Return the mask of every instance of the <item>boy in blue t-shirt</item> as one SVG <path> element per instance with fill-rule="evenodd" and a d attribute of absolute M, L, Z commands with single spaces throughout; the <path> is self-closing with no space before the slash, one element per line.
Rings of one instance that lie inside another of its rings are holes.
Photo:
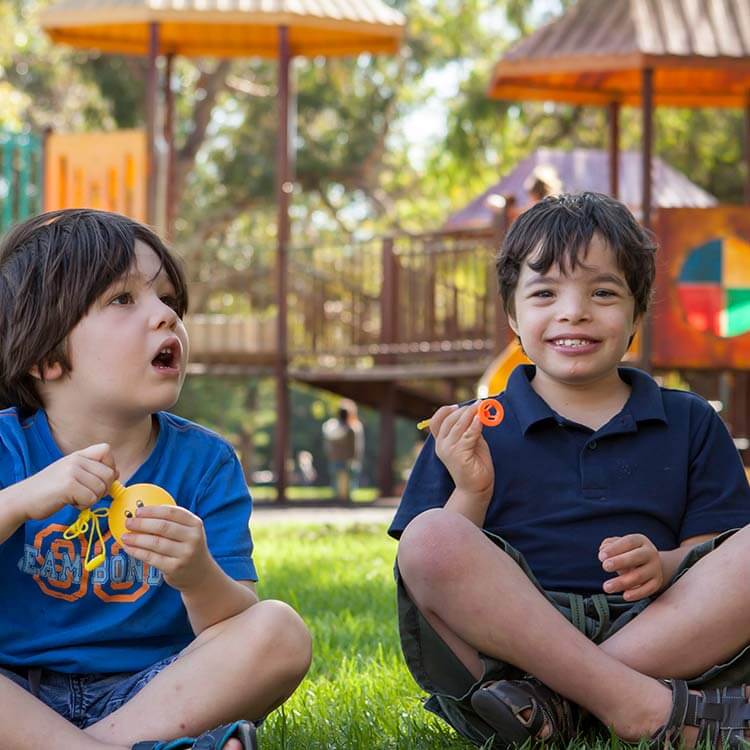
<path fill-rule="evenodd" d="M 526 211 L 511 227 L 496 263 L 500 288 L 508 321 L 534 365 L 515 369 L 500 400 L 506 415 L 501 425 L 482 428 L 475 405 L 441 407 L 429 422 L 431 435 L 417 461 L 389 532 L 400 540 L 397 565 L 399 620 L 403 652 L 414 678 L 431 696 L 426 705 L 478 745 L 493 737 L 495 748 L 541 739 L 566 744 L 575 734 L 581 713 L 590 714 L 627 741 L 645 738 L 656 748 L 713 744 L 741 748 L 750 717 L 745 687 L 738 686 L 750 676 L 750 491 L 737 450 L 715 411 L 699 396 L 659 387 L 646 373 L 619 365 L 648 306 L 654 275 L 654 244 L 623 205 L 603 195 L 587 193 L 548 198 Z"/>
<path fill-rule="evenodd" d="M 186 282 L 177 262 L 154 232 L 128 218 L 107 212 L 75 209 L 42 214 L 13 229 L 0 248 L 0 562 L 0 744 L 4 750 L 54 747 L 58 750 L 193 748 L 236 750 L 256 747 L 254 723 L 292 694 L 310 665 L 310 635 L 299 616 L 283 602 L 258 601 L 248 522 L 252 502 L 234 450 L 216 434 L 166 412 L 177 401 L 186 372 L 189 342 L 182 318 L 187 308 Z M 111 484 L 117 477 L 123 484 L 154 483 L 169 491 L 177 506 L 140 507 L 125 521 L 126 533 L 116 542 L 102 517 L 102 540 L 90 551 L 88 534 L 69 539 L 63 535 L 84 509 L 107 509 Z M 104 564 L 89 571 L 84 561 L 104 552 Z"/>

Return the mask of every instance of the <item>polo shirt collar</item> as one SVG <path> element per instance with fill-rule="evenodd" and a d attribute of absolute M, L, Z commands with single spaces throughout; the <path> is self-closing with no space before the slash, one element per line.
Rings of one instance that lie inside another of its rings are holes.
<path fill-rule="evenodd" d="M 631 393 L 621 413 L 620 426 L 626 430 L 635 429 L 638 422 L 653 420 L 667 422 L 660 387 L 647 373 L 637 369 L 628 367 L 619 367 L 618 372 L 622 380 L 630 385 Z M 533 377 L 536 369 L 534 365 L 518 365 L 509 378 L 506 393 L 510 406 L 524 434 L 536 423 L 549 419 L 557 420 L 558 416 L 532 387 L 530 381 Z"/>

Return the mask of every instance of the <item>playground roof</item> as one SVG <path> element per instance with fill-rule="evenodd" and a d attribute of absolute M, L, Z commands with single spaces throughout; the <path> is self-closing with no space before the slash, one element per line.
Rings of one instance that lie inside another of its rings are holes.
<path fill-rule="evenodd" d="M 148 51 L 150 23 L 160 24 L 160 54 L 174 53 L 187 56 L 276 58 L 278 54 L 278 26 L 289 26 L 291 55 L 345 56 L 362 52 L 397 52 L 405 23 L 404 16 L 378 0 L 62 0 L 41 13 L 41 24 L 54 41 L 82 48 L 90 48 L 109 53 L 145 55 Z"/>
<path fill-rule="evenodd" d="M 528 197 L 524 184 L 536 166 L 549 165 L 555 168 L 566 192 L 577 192 L 585 190 L 605 193 L 609 192 L 608 157 L 607 151 L 592 149 L 576 149 L 569 151 L 541 148 L 521 162 L 508 174 L 459 211 L 451 215 L 443 226 L 444 230 L 476 229 L 490 227 L 493 220 L 493 212 L 487 200 L 490 195 L 513 196 L 518 206 L 523 208 L 528 202 Z M 658 158 L 654 158 L 652 170 L 654 205 L 661 207 L 709 207 L 719 203 L 716 198 L 693 183 L 682 173 Z M 636 216 L 640 215 L 642 182 L 641 177 L 642 159 L 639 152 L 627 151 L 620 153 L 619 198 L 629 206 Z"/>
<path fill-rule="evenodd" d="M 750 87 L 750 0 L 581 0 L 564 14 L 516 43 L 495 65 L 489 89 L 490 97 L 508 100 L 541 100 L 585 104 L 606 104 L 613 101 L 628 105 L 640 104 L 641 71 L 646 68 L 654 69 L 654 101 L 656 105 L 745 107 Z"/>

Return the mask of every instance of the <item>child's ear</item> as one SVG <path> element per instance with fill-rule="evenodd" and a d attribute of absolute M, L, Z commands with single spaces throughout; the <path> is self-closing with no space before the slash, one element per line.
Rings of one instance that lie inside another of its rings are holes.
<path fill-rule="evenodd" d="M 42 381 L 53 381 L 59 379 L 63 374 L 63 369 L 60 362 L 56 362 L 52 363 L 45 363 L 41 369 L 36 365 L 32 366 L 29 372 L 30 375 L 36 379 Z"/>
<path fill-rule="evenodd" d="M 515 335 L 520 338 L 518 326 L 517 322 L 512 314 L 508 312 L 507 317 L 508 323 Z"/>

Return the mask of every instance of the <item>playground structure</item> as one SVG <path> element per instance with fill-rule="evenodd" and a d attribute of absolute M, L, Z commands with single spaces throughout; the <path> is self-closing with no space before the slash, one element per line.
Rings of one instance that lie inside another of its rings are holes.
<path fill-rule="evenodd" d="M 0 216 L 0 234 L 8 229 L 11 225 L 40 211 L 42 204 L 42 139 L 33 133 L 16 133 L 0 130 Z"/>
<path fill-rule="evenodd" d="M 291 379 L 326 388 L 378 409 L 381 415 L 380 491 L 388 495 L 392 486 L 393 426 L 396 413 L 415 419 L 426 416 L 439 404 L 455 401 L 475 391 L 478 379 L 489 394 L 501 388 L 512 364 L 521 361 L 503 316 L 492 276 L 492 259 L 507 224 L 507 215 L 501 210 L 489 229 L 396 236 L 351 247 L 319 248 L 288 247 L 281 231 L 283 264 L 275 269 L 280 315 L 271 319 L 196 316 L 187 320 L 193 342 L 193 372 L 276 376 L 282 387 Z M 720 336 L 722 315 L 734 317 L 745 301 L 742 294 L 726 295 L 727 290 L 744 290 L 744 278 L 709 278 L 723 292 L 687 309 L 687 257 L 732 229 L 738 242 L 728 242 L 725 257 L 742 258 L 746 222 L 709 220 L 709 209 L 653 211 L 652 150 L 654 103 L 746 107 L 750 80 L 750 57 L 736 25 L 712 23 L 718 2 L 675 2 L 683 14 L 673 24 L 634 14 L 635 0 L 614 0 L 605 6 L 596 0 L 581 0 L 569 12 L 513 47 L 495 67 L 490 95 L 605 105 L 609 114 L 609 193 L 618 196 L 623 171 L 619 143 L 619 108 L 625 104 L 643 104 L 643 137 L 640 177 L 640 213 L 645 224 L 655 227 L 662 245 L 675 227 L 683 225 L 706 230 L 670 247 L 669 263 L 660 261 L 656 307 L 641 333 L 638 364 L 652 370 L 680 370 L 702 395 L 726 402 L 724 415 L 740 442 L 750 434 L 747 411 L 749 335 L 735 326 L 731 336 Z M 282 213 L 288 205 L 290 181 L 280 181 Z M 677 346 L 664 346 L 664 337 L 677 331 Z M 274 271 L 258 272 L 259 282 L 268 285 Z M 697 339 L 712 341 L 712 347 L 694 347 Z M 606 49 L 610 38 L 619 39 L 617 49 Z M 717 381 L 709 374 L 715 368 L 725 372 Z M 278 489 L 283 499 L 283 478 Z"/>

